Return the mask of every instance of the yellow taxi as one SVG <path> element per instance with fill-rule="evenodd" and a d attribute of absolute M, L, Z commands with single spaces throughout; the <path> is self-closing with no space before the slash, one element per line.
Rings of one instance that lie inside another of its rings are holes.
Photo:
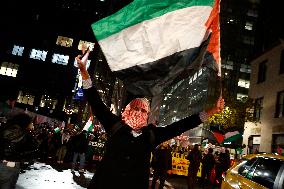
<path fill-rule="evenodd" d="M 223 175 L 223 179 L 221 189 L 280 189 L 284 189 L 284 156 L 282 156 L 271 154 L 267 154 L 251 154 L 243 157 L 241 161 L 233 166 Z"/>

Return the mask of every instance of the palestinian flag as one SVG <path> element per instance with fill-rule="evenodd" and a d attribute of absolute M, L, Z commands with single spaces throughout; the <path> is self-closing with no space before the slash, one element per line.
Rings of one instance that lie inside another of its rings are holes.
<path fill-rule="evenodd" d="M 220 133 L 215 131 L 214 133 L 213 131 L 214 136 L 218 142 L 218 143 L 222 143 L 224 140 L 225 136 L 224 135 Z"/>
<path fill-rule="evenodd" d="M 110 68 L 124 83 L 127 89 L 134 94 L 145 95 L 152 96 L 161 93 L 164 88 L 177 81 L 189 76 L 192 71 L 200 67 L 202 64 L 213 63 L 215 68 L 216 72 L 220 74 L 219 18 L 219 0 L 173 0 L 169 1 L 153 0 L 135 0 L 114 14 L 107 17 L 92 24 L 92 29 L 104 54 Z M 210 58 L 204 59 L 205 54 L 210 54 Z"/>
<path fill-rule="evenodd" d="M 58 127 L 57 126 L 54 130 L 54 133 L 59 133 L 60 132 L 60 128 Z"/>
<path fill-rule="evenodd" d="M 87 132 L 92 132 L 93 128 L 94 128 L 93 121 L 93 116 L 90 116 L 88 120 L 83 129 L 84 130 L 89 131 Z"/>
<path fill-rule="evenodd" d="M 233 131 L 235 132 L 229 132 L 225 134 L 225 138 L 223 142 L 223 143 L 227 143 L 235 141 L 243 137 L 242 136 L 238 131 L 237 131 Z"/>

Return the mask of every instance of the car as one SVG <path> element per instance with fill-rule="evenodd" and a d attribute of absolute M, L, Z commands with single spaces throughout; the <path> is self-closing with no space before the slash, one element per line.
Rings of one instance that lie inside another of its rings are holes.
<path fill-rule="evenodd" d="M 284 156 L 262 153 L 264 154 L 252 154 L 244 156 L 242 160 L 234 165 L 228 170 L 224 173 L 222 182 L 221 189 L 277 189 L 284 189 Z"/>

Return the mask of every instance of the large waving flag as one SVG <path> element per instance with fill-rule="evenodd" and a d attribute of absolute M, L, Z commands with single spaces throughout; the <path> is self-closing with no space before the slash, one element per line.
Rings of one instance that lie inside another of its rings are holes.
<path fill-rule="evenodd" d="M 180 76 L 187 76 L 191 69 L 198 67 L 209 60 L 204 61 L 204 55 L 209 53 L 213 56 L 209 61 L 211 64 L 213 61 L 217 72 L 220 71 L 219 38 L 219 0 L 134 0 L 134 1 L 114 14 L 107 17 L 92 24 L 92 29 L 105 56 L 110 68 L 119 78 L 123 80 L 128 90 L 135 94 L 140 94 L 152 96 L 161 93 L 163 88 L 182 78 Z"/>

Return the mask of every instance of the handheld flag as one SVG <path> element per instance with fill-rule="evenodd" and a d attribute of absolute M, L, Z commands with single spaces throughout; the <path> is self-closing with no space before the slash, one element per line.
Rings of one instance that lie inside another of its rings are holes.
<path fill-rule="evenodd" d="M 220 73 L 219 38 L 219 0 L 173 0 L 169 1 L 153 0 L 135 0 L 114 14 L 107 17 L 92 24 L 92 29 L 105 56 L 110 68 L 124 83 L 127 89 L 134 94 L 153 96 L 161 93 L 164 88 L 190 74 L 195 69 L 209 62 L 204 60 L 204 54 L 209 53 L 212 55 L 216 71 Z"/>
<path fill-rule="evenodd" d="M 91 115 L 88 120 L 83 129 L 84 130 L 89 131 L 87 132 L 91 132 L 93 129 L 94 128 L 93 123 L 93 116 Z"/>

